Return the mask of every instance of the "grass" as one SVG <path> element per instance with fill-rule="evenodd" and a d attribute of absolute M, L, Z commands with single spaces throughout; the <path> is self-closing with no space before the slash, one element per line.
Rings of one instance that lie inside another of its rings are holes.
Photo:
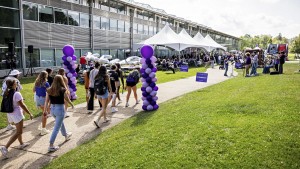
<path fill-rule="evenodd" d="M 25 103 L 31 112 L 33 113 L 34 117 L 40 116 L 42 114 L 41 110 L 36 108 L 34 100 L 34 95 L 32 91 L 34 84 L 35 78 L 37 77 L 31 77 L 27 78 L 21 78 L 20 81 L 23 87 L 23 89 L 21 92 L 24 99 L 25 97 Z M 200 72 L 199 71 L 203 72 L 206 70 L 202 67 L 200 68 L 191 68 L 190 67 L 189 72 L 177 72 L 174 74 L 170 72 L 172 71 L 158 71 L 157 73 L 158 83 L 162 83 L 175 80 L 184 78 L 192 76 L 195 76 L 196 72 Z M 79 104 L 85 102 L 85 92 L 84 85 L 83 85 L 79 83 L 77 85 L 77 91 L 78 99 L 74 101 L 74 105 Z M 7 126 L 6 115 L 5 113 L 0 113 L 0 129 L 5 127 Z M 141 84 L 140 82 L 137 86 L 137 87 L 141 88 Z M 25 113 L 27 115 L 25 115 L 28 120 L 29 116 Z"/>
<path fill-rule="evenodd" d="M 102 133 L 96 138 L 74 149 L 50 163 L 46 168 L 166 168 L 300 168 L 300 110 L 299 106 L 300 74 L 294 72 L 300 68 L 297 64 L 284 64 L 284 75 L 261 75 L 257 77 L 245 78 L 240 75 L 236 78 L 182 96 L 162 104 L 158 110 L 153 112 L 143 112 Z"/>

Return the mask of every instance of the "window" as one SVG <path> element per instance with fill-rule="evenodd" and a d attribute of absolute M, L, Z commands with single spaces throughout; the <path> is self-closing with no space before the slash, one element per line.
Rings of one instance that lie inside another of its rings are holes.
<path fill-rule="evenodd" d="M 10 7 L 15 8 L 19 8 L 19 0 L 0 0 L 0 6 Z"/>
<path fill-rule="evenodd" d="M 88 1 L 89 0 L 81 0 L 82 4 L 82 5 L 87 6 L 89 6 Z"/>
<path fill-rule="evenodd" d="M 149 13 L 145 11 L 143 12 L 144 18 L 144 20 L 149 20 L 149 16 L 148 18 Z"/>
<path fill-rule="evenodd" d="M 149 21 L 154 21 L 155 15 L 154 13 L 149 12 L 148 15 Z"/>
<path fill-rule="evenodd" d="M 118 13 L 121 14 L 125 15 L 125 10 L 126 12 L 125 8 L 126 9 L 124 4 L 118 3 Z"/>
<path fill-rule="evenodd" d="M 117 51 L 119 50 L 115 49 L 111 49 L 110 52 L 111 57 L 112 55 L 112 59 L 118 58 L 117 57 Z"/>
<path fill-rule="evenodd" d="M 101 29 L 106 30 L 110 29 L 109 28 L 109 19 L 107 18 L 101 17 Z"/>
<path fill-rule="evenodd" d="M 44 22 L 48 22 L 53 23 L 53 11 L 51 7 L 48 7 L 43 5 L 39 5 L 39 21 Z"/>
<path fill-rule="evenodd" d="M 1 62 L 0 63 L 0 69 L 9 69 L 13 68 L 13 69 L 22 67 L 21 66 L 21 50 L 20 48 L 16 48 L 15 53 L 16 51 L 16 58 L 13 58 L 11 63 L 11 59 L 10 57 L 6 57 L 2 58 Z M 3 54 L 7 52 L 7 48 L 0 48 L 0 53 L 2 54 L 3 52 Z"/>
<path fill-rule="evenodd" d="M 25 3 L 24 1 L 23 6 L 23 18 L 26 20 L 31 20 L 38 21 L 38 5 L 30 3 Z"/>
<path fill-rule="evenodd" d="M 62 66 L 62 56 L 64 55 L 62 51 L 63 50 L 57 49 L 55 51 L 55 66 Z"/>
<path fill-rule="evenodd" d="M 0 26 L 7 27 L 13 27 L 18 28 L 20 27 L 19 22 L 19 10 L 4 8 L 0 8 Z"/>
<path fill-rule="evenodd" d="M 145 18 L 143 16 L 143 12 L 141 11 L 137 11 L 137 18 L 141 19 Z"/>
<path fill-rule="evenodd" d="M 108 0 L 99 0 L 99 4 L 101 9 L 107 11 L 109 11 L 109 5 Z"/>
<path fill-rule="evenodd" d="M 0 28 L 0 47 L 4 47 L 9 45 L 7 44 L 10 42 L 15 42 L 15 46 L 20 46 L 20 29 L 14 29 Z"/>
<path fill-rule="evenodd" d="M 110 30 L 117 31 L 117 20 L 113 19 L 110 19 Z"/>
<path fill-rule="evenodd" d="M 149 31 L 148 29 L 149 32 L 150 37 L 151 36 L 154 35 L 153 30 L 153 26 L 149 26 Z"/>
<path fill-rule="evenodd" d="M 124 21 L 118 20 L 118 31 L 123 32 L 124 32 L 125 26 Z"/>
<path fill-rule="evenodd" d="M 54 50 L 50 49 L 41 49 L 41 67 L 45 67 L 54 66 Z"/>
<path fill-rule="evenodd" d="M 165 25 L 166 23 L 166 19 L 165 18 L 161 18 L 161 23 Z"/>
<path fill-rule="evenodd" d="M 134 34 L 138 34 L 138 24 L 134 23 L 133 24 L 133 32 Z"/>
<path fill-rule="evenodd" d="M 67 0 L 67 2 L 75 3 L 76 4 L 80 4 L 80 0 Z"/>
<path fill-rule="evenodd" d="M 125 22 L 125 31 L 126 33 L 130 33 L 130 23 L 129 22 Z"/>
<path fill-rule="evenodd" d="M 150 34 L 148 32 L 148 26 L 146 25 L 144 25 L 144 34 L 146 35 Z"/>
<path fill-rule="evenodd" d="M 118 3 L 115 1 L 110 0 L 109 7 L 110 5 L 110 10 L 108 11 L 116 13 L 118 12 L 117 8 L 118 4 L 117 6 Z"/>
<path fill-rule="evenodd" d="M 117 58 L 121 59 L 120 60 L 125 58 L 125 50 L 123 49 L 119 49 L 118 52 Z"/>
<path fill-rule="evenodd" d="M 89 22 L 89 15 L 84 13 L 80 13 L 80 27 L 89 28 L 90 27 Z"/>
<path fill-rule="evenodd" d="M 69 10 L 68 13 L 69 21 L 69 25 L 79 26 L 79 13 L 78 12 L 72 11 Z"/>
<path fill-rule="evenodd" d="M 34 67 L 40 67 L 40 62 L 39 49 L 34 49 L 32 54 L 28 53 L 28 50 L 25 50 L 25 54 L 26 68 L 30 68 L 30 64 L 31 62 L 31 66 Z M 62 56 L 61 54 L 60 58 Z"/>
<path fill-rule="evenodd" d="M 158 32 L 157 31 L 156 27 L 153 27 L 153 31 L 154 35 Z"/>
<path fill-rule="evenodd" d="M 68 19 L 67 10 L 63 9 L 54 9 L 55 21 L 55 23 L 62 24 L 63 24 L 67 25 L 68 23 Z"/>
<path fill-rule="evenodd" d="M 143 34 L 143 25 L 139 24 L 138 25 L 138 34 Z"/>
<path fill-rule="evenodd" d="M 94 14 L 93 18 L 94 22 L 93 20 L 93 25 L 94 29 L 101 29 L 100 16 L 95 16 Z"/>
<path fill-rule="evenodd" d="M 109 55 L 109 49 L 102 49 L 101 52 L 101 56 L 104 55 Z"/>

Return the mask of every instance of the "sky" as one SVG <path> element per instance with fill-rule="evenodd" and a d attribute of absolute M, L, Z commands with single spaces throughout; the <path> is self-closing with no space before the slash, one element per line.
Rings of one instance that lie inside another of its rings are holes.
<path fill-rule="evenodd" d="M 163 9 L 166 13 L 175 15 L 210 27 L 215 30 L 238 37 L 242 36 L 249 33 L 251 36 L 264 34 L 274 36 L 272 37 L 278 36 L 280 32 L 284 37 L 291 38 L 300 35 L 300 0 L 226 0 L 135 0 L 133 1 L 144 3 L 156 8 Z"/>

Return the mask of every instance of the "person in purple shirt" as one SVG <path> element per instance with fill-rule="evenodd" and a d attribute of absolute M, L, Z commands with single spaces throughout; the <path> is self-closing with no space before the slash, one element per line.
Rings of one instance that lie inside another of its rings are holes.
<path fill-rule="evenodd" d="M 246 70 L 246 76 L 244 77 L 249 77 L 250 75 L 249 74 L 249 70 L 251 66 L 251 61 L 250 54 L 248 51 L 246 54 L 245 68 Z"/>
<path fill-rule="evenodd" d="M 50 86 L 48 82 L 47 81 L 48 74 L 46 71 L 42 71 L 38 76 L 36 80 L 35 79 L 35 84 L 33 90 L 34 93 L 35 91 L 35 98 L 36 106 L 40 108 L 43 112 L 44 108 L 46 93 L 46 91 Z M 47 116 L 42 116 L 42 128 L 39 127 L 39 128 L 41 131 L 40 135 L 42 135 L 42 136 L 47 134 L 51 132 L 50 131 L 46 129 Z"/>

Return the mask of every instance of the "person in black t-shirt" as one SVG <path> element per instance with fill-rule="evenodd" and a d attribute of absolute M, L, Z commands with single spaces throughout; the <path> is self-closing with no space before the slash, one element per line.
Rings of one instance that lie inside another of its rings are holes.
<path fill-rule="evenodd" d="M 111 67 L 111 71 L 109 71 L 110 81 L 111 86 L 112 90 L 111 92 L 112 94 L 113 95 L 109 96 L 108 104 L 111 100 L 112 101 L 111 112 L 114 113 L 118 111 L 119 110 L 115 107 L 116 105 L 116 94 L 117 90 L 116 90 L 118 86 L 117 86 L 119 83 L 119 77 L 116 71 L 117 70 L 117 66 L 116 65 L 112 65 Z"/>
<path fill-rule="evenodd" d="M 117 68 L 116 71 L 118 75 L 119 79 L 119 81 L 117 81 L 117 84 L 116 88 L 117 86 L 116 95 L 119 100 L 119 103 L 118 104 L 122 102 L 121 98 L 120 97 L 120 92 L 121 82 L 122 84 L 122 94 L 125 87 L 124 84 L 124 80 L 123 71 L 121 69 L 121 65 L 118 63 L 116 63 Z"/>
<path fill-rule="evenodd" d="M 283 65 L 285 62 L 285 57 L 286 59 L 285 53 L 283 50 L 280 54 L 280 58 L 278 59 L 280 59 L 279 66 L 279 74 L 283 74 Z"/>
<path fill-rule="evenodd" d="M 50 86 L 52 85 L 53 81 L 53 77 L 51 75 L 53 71 L 52 69 L 48 68 L 46 68 L 46 71 L 48 74 L 47 80 Z"/>

